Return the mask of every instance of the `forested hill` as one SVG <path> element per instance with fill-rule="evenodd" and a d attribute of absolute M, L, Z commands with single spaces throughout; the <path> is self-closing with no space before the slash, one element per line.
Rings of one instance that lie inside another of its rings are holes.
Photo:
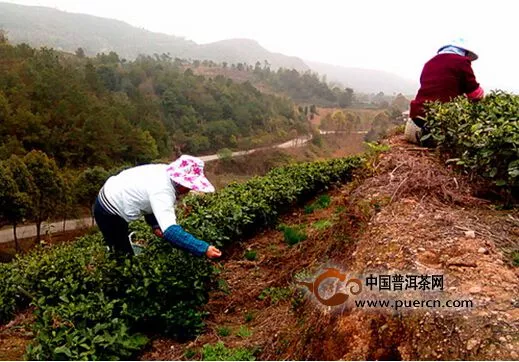
<path fill-rule="evenodd" d="M 255 65 L 249 65 L 245 63 L 230 64 L 225 62 L 219 64 L 209 60 L 200 61 L 200 60 L 191 61 L 176 59 L 175 63 L 181 65 L 183 69 L 190 69 L 196 74 L 203 75 L 207 77 L 225 76 L 239 82 L 251 82 L 256 88 L 267 93 L 276 94 L 289 97 L 297 103 L 318 105 L 328 107 L 347 107 L 351 105 L 354 99 L 354 90 L 351 88 L 345 88 L 330 85 L 316 73 L 311 71 L 307 71 L 301 72 L 294 69 L 279 68 L 276 70 L 271 68 L 271 65 L 267 62 L 262 63 L 258 61 Z"/>
<path fill-rule="evenodd" d="M 211 78 L 193 74 L 193 70 L 186 70 L 167 57 L 158 58 L 142 56 L 131 62 L 121 60 L 116 53 L 101 54 L 94 58 L 89 58 L 80 53 L 76 56 L 44 48 L 38 50 L 23 44 L 13 46 L 4 37 L 0 41 L 0 159 L 8 158 L 12 154 L 22 155 L 34 149 L 43 151 L 56 160 L 62 167 L 76 167 L 96 165 L 109 166 L 126 162 L 133 164 L 147 162 L 158 157 L 171 157 L 173 153 L 201 154 L 216 151 L 222 147 L 243 148 L 274 142 L 308 131 L 307 116 L 300 113 L 290 99 L 261 93 L 249 82 L 239 83 L 223 76 Z"/>
<path fill-rule="evenodd" d="M 69 13 L 46 7 L 26 6 L 0 2 L 0 29 L 4 29 L 13 43 L 20 43 L 24 42 L 36 47 L 45 46 L 73 53 L 77 48 L 82 47 L 87 55 L 94 56 L 98 53 L 116 51 L 121 58 L 134 59 L 140 54 L 150 55 L 168 53 L 173 57 L 207 60 L 232 63 L 245 62 L 253 65 L 257 60 L 268 60 L 274 68 L 282 67 L 291 69 L 308 70 L 308 66 L 299 58 L 270 52 L 253 40 L 241 39 L 226 40 L 213 43 L 200 45 L 194 42 L 180 37 L 152 32 L 136 27 L 121 21 L 82 14 Z"/>

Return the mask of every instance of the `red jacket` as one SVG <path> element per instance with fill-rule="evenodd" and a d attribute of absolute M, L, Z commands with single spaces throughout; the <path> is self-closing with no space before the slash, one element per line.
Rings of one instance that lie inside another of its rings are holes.
<path fill-rule="evenodd" d="M 423 69 L 420 79 L 421 86 L 415 98 L 411 103 L 410 110 L 410 116 L 413 120 L 418 117 L 426 117 L 423 106 L 426 101 L 436 101 L 447 102 L 460 95 L 472 93 L 479 89 L 479 84 L 476 80 L 471 65 L 471 60 L 467 57 L 454 54 L 438 54 L 426 63 Z"/>

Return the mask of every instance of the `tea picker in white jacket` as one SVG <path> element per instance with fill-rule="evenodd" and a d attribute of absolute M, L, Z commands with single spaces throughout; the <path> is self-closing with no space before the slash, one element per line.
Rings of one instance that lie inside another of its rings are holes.
<path fill-rule="evenodd" d="M 109 178 L 101 189 L 94 206 L 94 215 L 96 222 L 102 233 L 106 243 L 116 255 L 134 255 L 128 236 L 128 223 L 143 216 L 153 229 L 156 235 L 162 237 L 174 246 L 189 252 L 197 256 L 205 255 L 209 258 L 216 258 L 221 256 L 221 252 L 216 248 L 186 232 L 177 222 L 174 207 L 177 195 L 185 194 L 192 190 L 200 192 L 214 192 L 215 188 L 204 175 L 204 162 L 198 158 L 186 155 L 182 156 L 170 164 L 151 164 L 139 166 L 125 170 L 116 175 Z"/>

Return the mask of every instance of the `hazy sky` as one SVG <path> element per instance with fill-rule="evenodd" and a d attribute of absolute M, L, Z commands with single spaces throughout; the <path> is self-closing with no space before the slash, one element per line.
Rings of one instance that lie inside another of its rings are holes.
<path fill-rule="evenodd" d="M 508 1 L 442 0 L 431 1 L 405 0 L 350 0 L 290 1 L 276 0 L 248 1 L 228 0 L 168 1 L 148 0 L 144 1 L 114 0 L 10 0 L 14 3 L 47 6 L 62 10 L 118 19 L 148 30 L 181 36 L 202 43 L 231 38 L 253 38 L 269 50 L 306 59 L 340 65 L 386 70 L 411 79 L 418 79 L 424 62 L 434 55 L 439 46 L 453 37 L 462 36 L 469 40 L 480 57 L 473 65 L 476 76 L 485 89 L 497 88 L 519 91 L 519 71 L 517 67 L 519 56 L 518 40 L 519 36 L 518 16 L 519 2 L 512 0 Z"/>

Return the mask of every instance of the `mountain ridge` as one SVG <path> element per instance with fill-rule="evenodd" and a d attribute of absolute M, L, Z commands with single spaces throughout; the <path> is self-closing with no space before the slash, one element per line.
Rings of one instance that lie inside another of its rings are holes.
<path fill-rule="evenodd" d="M 264 65 L 265 59 L 273 69 L 282 68 L 295 69 L 301 72 L 310 70 L 327 76 L 328 80 L 350 87 L 360 92 L 413 93 L 418 87 L 411 82 L 395 74 L 376 70 L 347 67 L 303 60 L 302 58 L 269 51 L 256 40 L 243 38 L 228 39 L 202 44 L 178 36 L 154 32 L 132 25 L 124 21 L 92 15 L 68 12 L 48 7 L 38 6 L 30 6 L 0 2 L 0 29 L 5 30 L 10 41 L 14 43 L 25 43 L 37 47 L 46 46 L 73 53 L 80 46 L 87 55 L 94 55 L 98 53 L 114 51 L 122 58 L 134 59 L 140 54 L 168 54 L 174 58 L 209 60 L 221 63 L 247 63 L 253 66 L 258 61 Z"/>

